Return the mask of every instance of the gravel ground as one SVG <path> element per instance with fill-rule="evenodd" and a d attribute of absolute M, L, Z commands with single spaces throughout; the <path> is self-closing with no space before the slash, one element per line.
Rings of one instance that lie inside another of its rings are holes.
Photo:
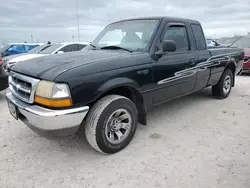
<path fill-rule="evenodd" d="M 72 139 L 56 140 L 49 140 L 34 133 L 26 126 L 20 122 L 13 119 L 9 114 L 4 97 L 4 92 L 0 93 L 0 188 L 10 187 L 25 188 L 33 187 L 50 188 L 76 187 L 87 188 L 134 188 L 138 187 L 149 188 L 157 187 L 168 188 L 250 188 L 250 76 L 237 76 L 237 83 L 229 98 L 225 100 L 212 99 L 210 89 L 206 89 L 196 94 L 172 101 L 153 109 L 148 115 L 148 126 L 138 125 L 137 133 L 129 146 L 119 153 L 112 155 L 103 155 L 96 152 L 87 144 L 85 139 L 78 136 Z"/>

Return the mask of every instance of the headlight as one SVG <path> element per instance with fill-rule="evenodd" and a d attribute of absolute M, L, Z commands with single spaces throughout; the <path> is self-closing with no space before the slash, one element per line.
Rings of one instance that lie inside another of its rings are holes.
<path fill-rule="evenodd" d="M 66 84 L 50 82 L 51 81 L 40 81 L 38 84 L 36 89 L 34 101 L 45 106 L 52 107 L 67 107 L 72 106 L 72 101 L 68 85 Z"/>

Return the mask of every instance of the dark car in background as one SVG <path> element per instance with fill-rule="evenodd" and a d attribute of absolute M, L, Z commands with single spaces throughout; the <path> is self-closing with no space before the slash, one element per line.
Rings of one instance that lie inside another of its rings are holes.
<path fill-rule="evenodd" d="M 13 55 L 7 56 L 3 58 L 2 57 L 3 64 L 3 68 L 6 69 L 7 69 L 7 62 L 12 60 L 13 59 L 18 57 L 22 57 L 28 54 L 30 55 L 31 54 L 38 54 L 44 50 L 50 47 L 53 44 L 44 44 L 46 45 L 41 45 L 36 47 L 32 49 L 26 53 Z"/>
<path fill-rule="evenodd" d="M 13 43 L 6 45 L 1 48 L 0 49 L 0 92 L 8 87 L 8 75 L 4 69 L 4 61 L 8 61 L 4 58 L 10 57 L 12 58 L 17 55 L 24 54 L 32 50 L 33 50 L 33 53 L 35 53 L 40 50 L 40 52 L 42 48 L 43 50 L 47 48 L 46 46 L 36 43 L 37 44 L 25 43 Z"/>
<path fill-rule="evenodd" d="M 2 62 L 4 57 L 12 55 L 26 53 L 32 49 L 40 45 L 41 44 L 22 43 L 11 43 L 6 45 L 1 48 L 0 49 L 0 61 L 1 65 L 3 62 Z"/>
<path fill-rule="evenodd" d="M 13 55 L 17 54 L 26 53 L 32 49 L 40 45 L 41 44 L 22 43 L 13 43 L 9 44 L 5 46 L 0 49 L 0 55 L 2 58 L 6 56 Z"/>
<path fill-rule="evenodd" d="M 15 57 L 8 60 L 6 61 L 4 58 L 4 66 L 5 70 L 9 71 L 11 67 L 12 67 L 18 63 L 35 58 L 45 56 L 57 54 L 69 52 L 78 51 L 82 49 L 87 46 L 87 43 L 71 42 L 67 43 L 65 43 L 53 44 L 38 53 L 28 53 L 24 54 L 21 56 Z"/>
<path fill-rule="evenodd" d="M 2 65 L 2 61 L 0 61 L 0 91 L 1 91 L 7 88 L 8 86 L 8 75 L 4 70 Z"/>
<path fill-rule="evenodd" d="M 246 72 L 250 73 L 250 36 L 246 37 L 244 37 L 240 39 L 231 45 L 231 47 L 235 47 L 239 48 L 244 49 L 244 55 L 245 53 L 243 68 L 242 72 Z"/>

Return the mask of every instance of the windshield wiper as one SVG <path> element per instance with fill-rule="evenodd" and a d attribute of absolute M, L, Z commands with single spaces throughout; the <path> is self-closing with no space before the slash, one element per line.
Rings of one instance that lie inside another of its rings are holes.
<path fill-rule="evenodd" d="M 107 46 L 100 48 L 103 49 L 121 49 L 132 53 L 132 51 L 128 49 L 118 46 L 114 45 L 109 45 L 111 46 Z"/>

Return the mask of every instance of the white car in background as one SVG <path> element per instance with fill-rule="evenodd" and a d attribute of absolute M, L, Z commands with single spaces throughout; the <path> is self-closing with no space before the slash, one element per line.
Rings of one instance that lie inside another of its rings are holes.
<path fill-rule="evenodd" d="M 84 43 L 70 42 L 72 43 L 68 43 L 52 44 L 51 46 L 40 52 L 35 54 L 27 54 L 9 59 L 6 63 L 5 61 L 5 65 L 4 67 L 6 71 L 9 71 L 11 67 L 18 63 L 23 61 L 32 59 L 38 57 L 50 55 L 55 54 L 70 52 L 76 51 L 80 51 L 80 50 L 88 45 L 88 43 Z"/>

